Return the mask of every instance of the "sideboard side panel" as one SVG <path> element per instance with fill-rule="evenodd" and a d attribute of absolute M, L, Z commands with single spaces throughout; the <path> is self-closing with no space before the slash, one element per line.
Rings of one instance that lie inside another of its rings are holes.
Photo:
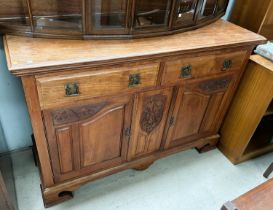
<path fill-rule="evenodd" d="M 22 81 L 29 112 L 36 143 L 37 148 L 38 152 L 41 174 L 42 179 L 43 187 L 49 187 L 53 185 L 54 183 L 52 170 L 50 162 L 50 157 L 48 151 L 48 147 L 46 138 L 44 128 L 38 97 L 36 86 L 35 77 L 33 76 L 24 76 L 26 77 L 22 77 Z"/>

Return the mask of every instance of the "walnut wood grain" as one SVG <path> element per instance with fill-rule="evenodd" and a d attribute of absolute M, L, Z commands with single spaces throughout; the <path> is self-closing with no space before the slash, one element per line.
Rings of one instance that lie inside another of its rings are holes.
<path fill-rule="evenodd" d="M 44 128 L 41 112 L 40 106 L 39 104 L 38 95 L 36 87 L 35 78 L 32 76 L 22 77 L 22 81 L 24 89 L 27 104 L 31 120 L 34 135 L 38 152 L 40 166 L 42 183 L 44 187 L 48 187 L 53 185 L 54 183 L 53 179 L 52 168 L 48 151 L 47 139 L 46 138 Z"/>
<path fill-rule="evenodd" d="M 76 101 L 97 97 L 106 96 L 110 96 L 114 94 L 125 92 L 125 91 L 130 92 L 136 91 L 137 89 L 156 86 L 159 67 L 159 63 L 152 63 L 148 64 L 138 65 L 136 64 L 123 67 L 107 68 L 103 68 L 99 70 L 95 71 L 91 71 L 80 73 L 68 73 L 57 75 L 52 76 L 44 75 L 36 77 L 37 84 L 39 97 L 42 109 L 52 108 L 57 106 L 70 104 Z M 79 94 L 75 96 L 66 96 L 65 86 L 68 84 L 72 84 L 74 83 L 78 84 L 79 90 Z M 139 84 L 130 87 L 130 75 L 137 75 L 139 78 Z"/>
<path fill-rule="evenodd" d="M 125 97 L 110 98 L 100 101 L 74 107 L 66 108 L 67 109 L 80 111 L 86 107 L 96 107 L 96 112 L 75 120 L 64 120 L 58 121 L 58 124 L 54 124 L 54 114 L 57 110 L 47 110 L 43 111 L 43 114 L 45 121 L 50 154 L 53 168 L 54 180 L 58 182 L 84 175 L 92 172 L 109 168 L 119 164 L 126 160 L 128 145 L 128 138 L 126 135 L 125 130 L 130 127 L 132 104 L 130 96 L 123 96 Z"/>
<path fill-rule="evenodd" d="M 70 69 L 76 66 L 96 66 L 104 64 L 115 64 L 128 61 L 129 58 L 131 62 L 137 59 L 153 59 L 166 55 L 170 56 L 181 53 L 221 49 L 228 46 L 228 48 L 236 46 L 255 45 L 265 42 L 265 38 L 261 36 L 241 28 L 240 27 L 222 20 L 220 20 L 212 24 L 203 28 L 189 32 L 174 35 L 166 37 L 159 37 L 146 39 L 126 40 L 92 40 L 94 41 L 71 40 L 33 39 L 25 37 L 10 36 L 10 35 L 4 37 L 5 47 L 8 63 L 9 70 L 14 74 L 19 75 L 30 74 L 40 72 L 48 72 L 60 69 Z"/>
<path fill-rule="evenodd" d="M 172 113 L 171 112 L 172 119 L 167 128 L 166 141 L 165 148 L 168 148 L 183 144 L 193 140 L 198 136 L 211 134 L 216 132 L 218 125 L 221 124 L 222 119 L 220 115 L 225 109 L 224 104 L 229 102 L 227 96 L 234 93 L 235 78 L 237 75 L 228 74 L 228 75 L 220 77 L 219 76 L 212 79 L 206 79 L 189 82 L 183 86 L 179 87 Z"/>
<path fill-rule="evenodd" d="M 161 141 L 165 125 L 171 99 L 172 95 L 172 88 L 157 90 L 140 93 L 135 99 L 133 118 L 134 120 L 132 124 L 131 133 L 131 137 L 129 146 L 128 159 L 130 160 L 137 157 L 140 157 L 159 150 L 160 149 Z"/>
<path fill-rule="evenodd" d="M 192 55 L 188 57 L 184 56 L 180 57 L 175 57 L 165 63 L 165 66 L 162 78 L 162 83 L 163 85 L 183 83 L 183 80 L 203 77 L 216 74 L 220 74 L 226 71 L 238 70 L 242 67 L 244 60 L 243 58 L 246 56 L 247 50 L 242 49 L 238 49 L 238 51 L 234 52 L 215 51 L 211 54 L 207 52 L 202 54 L 196 54 L 196 56 L 192 56 Z M 181 74 L 182 68 L 187 66 L 191 66 L 191 76 L 183 78 Z M 226 60 L 230 60 L 231 64 L 230 68 L 224 69 L 224 63 Z"/>

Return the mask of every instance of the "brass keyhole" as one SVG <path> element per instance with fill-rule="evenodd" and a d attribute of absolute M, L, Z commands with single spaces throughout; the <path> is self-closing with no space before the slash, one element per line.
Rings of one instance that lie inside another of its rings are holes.
<path fill-rule="evenodd" d="M 185 66 L 181 68 L 181 72 L 180 77 L 183 78 L 188 78 L 192 77 L 192 66 L 190 65 L 186 65 L 188 66 Z"/>
<path fill-rule="evenodd" d="M 79 91 L 79 84 L 77 83 L 67 83 L 65 86 L 65 95 L 68 96 L 78 96 L 80 94 Z"/>
<path fill-rule="evenodd" d="M 129 77 L 129 82 L 128 86 L 130 87 L 134 87 L 140 84 L 141 83 L 141 79 L 140 74 L 130 74 Z"/>
<path fill-rule="evenodd" d="M 223 66 L 223 70 L 227 70 L 231 68 L 232 66 L 232 60 L 228 59 L 227 59 L 225 60 L 224 61 Z"/>

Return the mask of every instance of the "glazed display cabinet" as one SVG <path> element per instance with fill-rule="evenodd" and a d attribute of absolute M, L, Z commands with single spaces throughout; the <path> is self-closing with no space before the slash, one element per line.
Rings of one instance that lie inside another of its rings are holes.
<path fill-rule="evenodd" d="M 229 0 L 133 0 L 39 0 L 2 0 L 0 10 L 0 32 L 5 33 L 38 37 L 50 37 L 83 39 L 114 38 L 128 38 L 163 35 L 190 30 L 206 25 L 218 19 L 225 14 L 225 11 Z"/>

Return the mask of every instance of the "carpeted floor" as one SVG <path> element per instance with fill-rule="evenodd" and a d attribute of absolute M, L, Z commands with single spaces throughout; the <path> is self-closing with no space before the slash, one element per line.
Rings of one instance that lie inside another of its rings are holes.
<path fill-rule="evenodd" d="M 223 203 L 234 198 L 267 180 L 262 175 L 264 171 L 273 160 L 273 153 L 246 162 L 236 166 L 232 165 L 217 149 L 204 154 L 199 154 L 194 150 L 190 150 L 173 155 L 157 161 L 148 170 L 140 172 L 132 170 L 128 170 L 102 179 L 83 186 L 75 192 L 73 199 L 64 203 L 50 208 L 49 210 L 162 210 L 219 210 Z M 40 191 L 40 185 L 38 170 L 34 164 L 31 151 L 27 150 L 13 154 L 14 169 L 19 210 L 40 210 L 44 209 Z"/>

